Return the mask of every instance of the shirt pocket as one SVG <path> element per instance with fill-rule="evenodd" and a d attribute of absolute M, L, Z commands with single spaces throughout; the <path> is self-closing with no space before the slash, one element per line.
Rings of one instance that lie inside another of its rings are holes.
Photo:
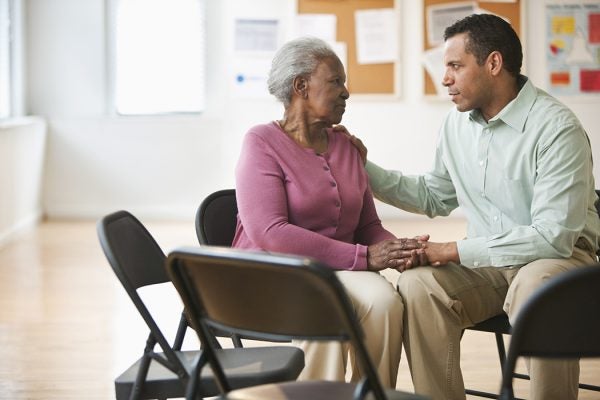
<path fill-rule="evenodd" d="M 524 225 L 529 225 L 531 222 L 531 209 L 530 194 L 532 187 L 526 180 L 516 177 L 511 177 L 504 175 L 499 179 L 497 190 L 495 205 L 499 210 L 515 224 Z"/>

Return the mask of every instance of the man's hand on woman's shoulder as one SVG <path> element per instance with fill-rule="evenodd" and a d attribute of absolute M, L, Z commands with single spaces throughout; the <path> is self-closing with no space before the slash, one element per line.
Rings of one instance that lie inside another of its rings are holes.
<path fill-rule="evenodd" d="M 333 131 L 345 135 L 350 141 L 358 150 L 362 160 L 366 165 L 368 149 L 366 147 L 360 139 L 353 135 L 347 130 L 345 126 L 341 125 L 337 125 L 333 127 Z"/>

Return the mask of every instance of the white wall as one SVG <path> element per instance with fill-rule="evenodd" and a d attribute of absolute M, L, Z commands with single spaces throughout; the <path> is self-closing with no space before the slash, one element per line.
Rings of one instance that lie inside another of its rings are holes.
<path fill-rule="evenodd" d="M 118 118 L 106 116 L 105 0 L 27 0 L 28 50 L 29 113 L 46 116 L 49 124 L 49 135 L 44 198 L 44 209 L 50 217 L 97 217 L 117 209 L 127 209 L 143 217 L 191 219 L 200 201 L 210 192 L 234 185 L 233 169 L 238 155 L 241 138 L 250 126 L 281 117 L 282 107 L 273 100 L 244 100 L 234 98 L 229 91 L 226 71 L 230 64 L 233 16 L 280 17 L 287 24 L 295 6 L 294 0 L 208 0 L 208 103 L 206 112 L 200 116 L 145 118 Z M 383 166 L 413 173 L 425 171 L 431 165 L 438 126 L 451 105 L 449 101 L 424 99 L 422 95 L 422 71 L 419 63 L 422 46 L 422 1 L 398 0 L 401 13 L 401 97 L 395 100 L 377 100 L 351 97 L 343 123 L 363 139 L 370 149 L 370 158 Z M 538 86 L 544 87 L 544 63 L 534 61 L 544 59 L 543 2 L 527 2 L 526 62 L 528 74 Z M 563 99 L 579 116 L 590 135 L 597 160 L 600 147 L 600 115 L 597 111 L 600 100 L 588 101 Z M 383 216 L 405 215 L 393 209 L 378 205 Z M 596 166 L 596 178 L 600 177 L 600 169 Z"/>
<path fill-rule="evenodd" d="M 0 246 L 7 242 L 22 230 L 34 224 L 40 219 L 42 214 L 41 199 L 41 192 L 46 135 L 46 124 L 42 119 L 30 117 L 28 118 L 20 118 L 9 123 L 0 123 Z"/>

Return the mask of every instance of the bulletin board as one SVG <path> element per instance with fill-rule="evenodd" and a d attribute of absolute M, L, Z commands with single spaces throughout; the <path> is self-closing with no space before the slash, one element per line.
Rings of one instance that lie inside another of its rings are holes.
<path fill-rule="evenodd" d="M 515 0 L 513 1 L 476 1 L 472 2 L 479 8 L 483 9 L 492 13 L 508 19 L 523 43 L 523 36 L 522 23 L 523 19 L 522 4 L 522 0 Z M 428 32 L 429 28 L 428 24 L 427 11 L 429 6 L 441 5 L 442 4 L 462 3 L 465 1 L 459 0 L 424 0 L 423 21 L 423 29 L 424 51 L 432 48 L 428 40 Z M 427 95 L 436 95 L 436 91 L 435 86 L 429 74 L 424 69 L 424 93 Z"/>
<path fill-rule="evenodd" d="M 355 11 L 366 9 L 395 8 L 395 0 L 297 0 L 297 13 L 315 14 L 324 13 L 337 15 L 337 40 L 347 44 L 347 63 L 348 89 L 351 94 L 396 94 L 395 69 L 395 63 L 369 64 L 357 64 L 357 51 L 355 35 Z"/>

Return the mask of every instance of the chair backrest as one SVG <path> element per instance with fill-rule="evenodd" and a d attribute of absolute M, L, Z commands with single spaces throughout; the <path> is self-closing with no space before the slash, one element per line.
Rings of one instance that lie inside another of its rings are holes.
<path fill-rule="evenodd" d="M 562 274 L 552 279 L 535 292 L 519 313 L 512 330 L 512 336 L 504 369 L 500 399 L 512 399 L 512 376 L 518 356 L 562 358 L 600 357 L 600 265 L 594 264 Z"/>
<path fill-rule="evenodd" d="M 135 290 L 149 285 L 168 282 L 169 279 L 164 268 L 166 257 L 157 243 L 140 221 L 127 211 L 119 211 L 103 217 L 97 224 L 97 231 L 101 246 L 113 270 L 129 294 L 131 290 Z"/>
<path fill-rule="evenodd" d="M 206 197 L 199 207 L 196 213 L 195 224 L 196 232 L 200 245 L 223 246 L 230 247 L 234 237 L 237 220 L 238 209 L 234 189 L 225 189 L 213 193 Z"/>
<path fill-rule="evenodd" d="M 167 270 L 185 305 L 191 324 L 199 335 L 201 342 L 205 342 L 203 336 L 210 326 L 230 330 L 245 335 L 257 335 L 275 339 L 350 340 L 356 352 L 359 367 L 365 372 L 365 385 L 374 391 L 376 398 L 383 398 L 383 390 L 363 342 L 363 333 L 346 293 L 333 271 L 313 260 L 299 257 L 204 246 L 200 248 L 183 248 L 170 253 L 167 262 Z"/>
<path fill-rule="evenodd" d="M 170 281 L 164 267 L 166 256 L 152 236 L 137 218 L 126 211 L 119 211 L 103 217 L 97 224 L 97 231 L 100 243 L 106 257 L 113 270 L 150 330 L 150 337 L 158 343 L 168 360 L 172 363 L 172 367 L 179 371 L 184 371 L 183 366 L 166 339 L 136 289 L 150 285 L 168 282 Z M 185 326 L 180 325 L 175 342 L 180 343 L 185 332 Z"/>

